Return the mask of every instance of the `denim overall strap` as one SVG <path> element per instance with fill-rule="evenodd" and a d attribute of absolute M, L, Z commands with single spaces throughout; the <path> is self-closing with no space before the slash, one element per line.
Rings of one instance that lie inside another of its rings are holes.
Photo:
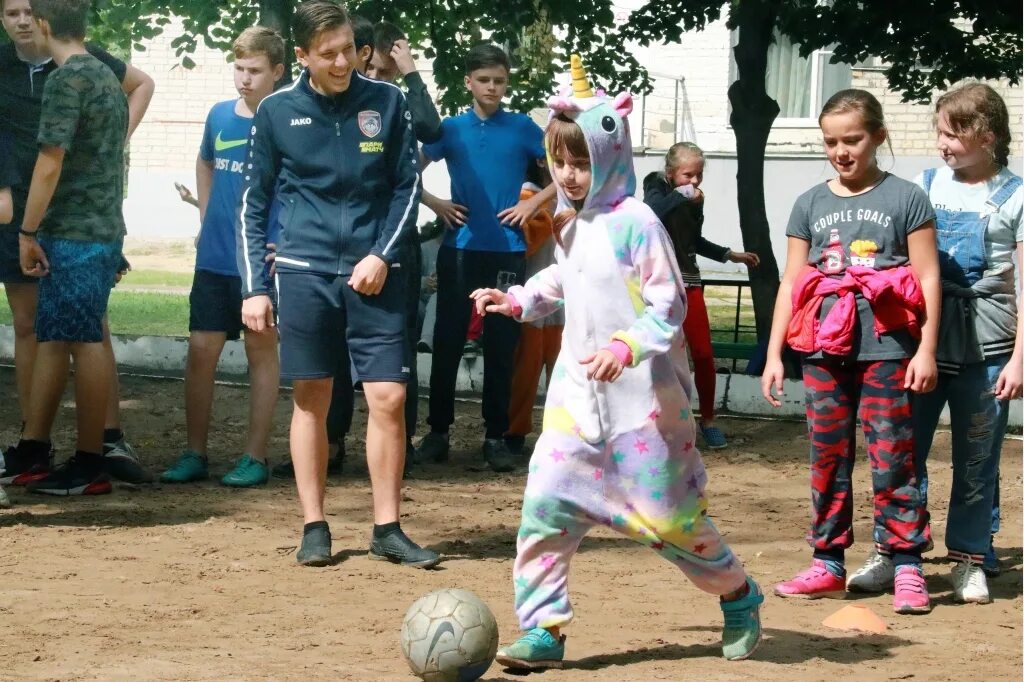
<path fill-rule="evenodd" d="M 1022 178 L 1013 174 L 1010 179 L 994 191 L 992 195 L 986 201 L 986 209 L 985 214 L 990 214 L 998 211 L 1002 204 L 1006 202 L 1022 184 Z"/>
<path fill-rule="evenodd" d="M 936 168 L 927 168 L 923 174 L 924 188 L 926 192 L 930 197 L 930 190 L 934 179 L 936 174 Z"/>

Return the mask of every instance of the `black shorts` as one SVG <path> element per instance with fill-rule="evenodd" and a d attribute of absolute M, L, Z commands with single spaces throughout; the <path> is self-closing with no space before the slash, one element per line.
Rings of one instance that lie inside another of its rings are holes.
<path fill-rule="evenodd" d="M 229 340 L 239 339 L 243 328 L 242 313 L 241 279 L 239 276 L 225 275 L 196 269 L 189 298 L 190 307 L 189 322 L 189 331 L 224 332 Z"/>
<path fill-rule="evenodd" d="M 19 260 L 19 240 L 17 228 L 0 226 L 0 283 L 11 284 L 38 284 L 40 279 L 23 274 Z"/>
<path fill-rule="evenodd" d="M 364 382 L 408 382 L 409 372 L 405 342 L 405 312 L 404 277 L 399 269 L 392 267 L 380 294 L 373 296 L 358 294 L 348 285 L 349 275 L 325 275 L 313 273 L 282 272 L 277 275 L 278 318 L 281 352 L 281 377 L 290 380 L 320 379 L 334 376 L 340 354 L 347 350 L 359 379 Z"/>

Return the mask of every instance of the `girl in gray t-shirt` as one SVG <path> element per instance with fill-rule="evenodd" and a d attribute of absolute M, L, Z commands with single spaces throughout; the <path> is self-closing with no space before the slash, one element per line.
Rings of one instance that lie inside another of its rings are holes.
<path fill-rule="evenodd" d="M 929 612 L 930 602 L 921 567 L 921 552 L 930 540 L 927 515 L 915 476 L 910 401 L 911 392 L 931 391 L 936 381 L 935 353 L 940 295 L 933 211 L 921 188 L 878 169 L 876 151 L 887 139 L 881 106 L 871 94 L 860 90 L 843 90 L 828 100 L 819 118 L 827 156 L 838 177 L 810 189 L 796 201 L 788 228 L 788 261 L 776 304 L 762 388 L 764 396 L 774 407 L 781 404 L 772 391 L 782 394 L 783 370 L 781 356 L 785 343 L 804 350 L 803 371 L 811 447 L 812 519 L 808 540 L 813 549 L 812 566 L 774 588 L 780 597 L 841 597 L 846 591 L 845 550 L 853 544 L 851 483 L 857 418 L 862 422 L 874 486 L 874 540 L 879 552 L 889 555 L 895 568 L 894 610 L 898 613 Z M 884 289 L 893 295 L 878 296 L 877 292 Z"/>

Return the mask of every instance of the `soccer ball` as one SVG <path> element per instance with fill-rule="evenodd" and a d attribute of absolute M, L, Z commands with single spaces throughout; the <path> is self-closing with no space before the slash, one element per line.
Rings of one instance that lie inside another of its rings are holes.
<path fill-rule="evenodd" d="M 440 682 L 476 680 L 484 674 L 494 660 L 498 645 L 498 630 L 495 618 L 486 604 L 471 592 L 461 589 L 442 589 L 430 593 L 415 601 L 407 612 L 401 628 L 401 648 L 413 673 L 427 682 Z"/>

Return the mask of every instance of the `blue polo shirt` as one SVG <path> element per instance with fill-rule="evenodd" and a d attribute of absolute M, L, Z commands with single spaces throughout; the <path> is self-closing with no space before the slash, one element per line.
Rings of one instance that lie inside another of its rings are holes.
<path fill-rule="evenodd" d="M 501 224 L 497 217 L 498 213 L 517 204 L 529 164 L 545 157 L 542 131 L 528 116 L 499 108 L 491 117 L 482 120 L 473 109 L 442 121 L 442 139 L 423 147 L 423 154 L 432 161 L 446 160 L 451 182 L 452 201 L 468 208 L 468 222 L 459 229 L 447 231 L 443 242 L 445 246 L 474 251 L 523 252 L 527 249 L 521 229 Z"/>
<path fill-rule="evenodd" d="M 237 261 L 236 224 L 245 175 L 244 170 L 249 135 L 253 119 L 236 114 L 235 107 L 238 100 L 234 99 L 213 105 L 208 115 L 199 154 L 201 159 L 214 165 L 212 186 L 197 248 L 196 269 L 231 276 L 239 276 Z M 268 241 L 276 243 L 276 237 L 272 233 Z M 271 224 L 277 226 L 276 218 Z"/>

